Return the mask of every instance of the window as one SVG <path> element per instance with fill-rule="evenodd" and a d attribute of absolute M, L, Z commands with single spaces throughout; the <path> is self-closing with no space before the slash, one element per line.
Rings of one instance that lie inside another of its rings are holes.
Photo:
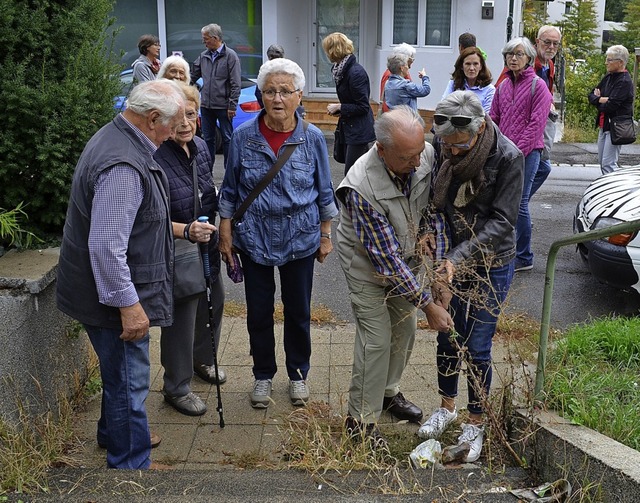
<path fill-rule="evenodd" d="M 140 55 L 137 45 L 141 35 L 146 34 L 159 35 L 157 9 L 157 5 L 155 0 L 144 0 L 136 2 L 128 2 L 120 1 L 115 4 L 112 15 L 116 18 L 115 26 L 122 26 L 122 30 L 117 34 L 114 50 L 123 52 L 121 62 L 126 68 L 130 68 L 131 65 Z"/>
<path fill-rule="evenodd" d="M 446 46 L 450 46 L 451 16 L 451 0 L 428 0 L 426 7 L 426 20 L 425 45 Z"/>
<path fill-rule="evenodd" d="M 407 43 L 411 45 L 432 46 L 450 46 L 451 36 L 451 6 L 452 0 L 394 0 L 393 35 L 393 44 Z"/>
<path fill-rule="evenodd" d="M 568 14 L 571 12 L 572 6 L 572 2 L 567 1 L 565 4 L 565 10 L 564 14 Z"/>

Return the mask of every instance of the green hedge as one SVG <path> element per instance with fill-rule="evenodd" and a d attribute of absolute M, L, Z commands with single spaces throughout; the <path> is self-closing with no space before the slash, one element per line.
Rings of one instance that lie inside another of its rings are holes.
<path fill-rule="evenodd" d="M 113 5 L 111 0 L 30 1 L 18 0 L 0 0 L 0 67 L 3 77 L 0 81 L 0 180 L 0 200 L 5 208 L 18 207 L 22 202 L 29 217 L 28 228 L 40 234 L 55 234 L 60 232 L 64 221 L 69 189 L 75 164 L 88 138 L 114 116 L 113 97 L 118 94 L 120 85 L 117 77 L 120 69 L 108 48 L 113 36 L 109 15 Z"/>

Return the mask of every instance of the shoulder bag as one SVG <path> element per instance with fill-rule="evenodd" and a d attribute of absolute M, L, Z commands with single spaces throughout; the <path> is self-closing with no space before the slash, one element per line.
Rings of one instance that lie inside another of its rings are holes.
<path fill-rule="evenodd" d="M 634 143 L 636 140 L 636 132 L 633 117 L 627 116 L 619 116 L 611 118 L 610 123 L 610 133 L 611 143 L 614 145 L 622 145 Z"/>
<path fill-rule="evenodd" d="M 174 269 L 174 299 L 179 300 L 184 299 L 204 293 L 206 289 L 206 283 L 203 264 L 201 254 L 197 243 L 193 243 L 184 239 L 174 239 L 175 250 Z M 198 201 L 198 190 L 196 166 L 196 160 L 195 156 L 191 163 L 193 178 L 194 207 L 194 222 L 197 218 L 197 214 L 199 206 Z"/>

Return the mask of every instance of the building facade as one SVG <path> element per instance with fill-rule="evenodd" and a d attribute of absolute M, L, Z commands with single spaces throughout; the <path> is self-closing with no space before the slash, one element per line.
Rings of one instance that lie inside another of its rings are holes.
<path fill-rule="evenodd" d="M 162 44 L 161 59 L 174 53 L 180 53 L 191 63 L 202 50 L 200 27 L 215 22 L 222 27 L 224 41 L 239 54 L 244 76 L 255 77 L 269 45 L 277 42 L 285 48 L 286 56 L 299 64 L 305 73 L 307 82 L 304 94 L 313 97 L 332 96 L 335 92 L 330 70 L 331 65 L 322 51 L 321 40 L 329 33 L 340 30 L 354 41 L 358 59 L 370 76 L 373 101 L 378 99 L 380 77 L 386 68 L 386 59 L 397 43 L 406 42 L 416 47 L 417 55 L 412 72 L 416 79 L 418 71 L 424 67 L 431 80 L 432 93 L 418 102 L 420 108 L 433 109 L 445 90 L 458 54 L 458 36 L 465 32 L 475 33 L 478 45 L 488 54 L 488 65 L 494 75 L 498 75 L 503 66 L 501 50 L 508 38 L 521 32 L 521 0 L 220 0 L 214 1 L 192 0 L 187 3 L 174 0 L 140 0 L 136 2 L 117 1 L 114 12 L 118 24 L 123 27 L 117 38 L 117 45 L 124 53 L 123 62 L 129 66 L 138 55 L 136 45 L 138 37 L 145 33 L 158 34 Z"/>

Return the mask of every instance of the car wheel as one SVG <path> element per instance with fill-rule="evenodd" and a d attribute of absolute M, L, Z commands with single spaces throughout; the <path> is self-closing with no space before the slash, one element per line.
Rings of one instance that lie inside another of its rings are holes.
<path fill-rule="evenodd" d="M 587 262 L 588 260 L 588 250 L 586 246 L 583 243 L 579 243 L 577 246 L 578 250 L 583 261 Z"/>

